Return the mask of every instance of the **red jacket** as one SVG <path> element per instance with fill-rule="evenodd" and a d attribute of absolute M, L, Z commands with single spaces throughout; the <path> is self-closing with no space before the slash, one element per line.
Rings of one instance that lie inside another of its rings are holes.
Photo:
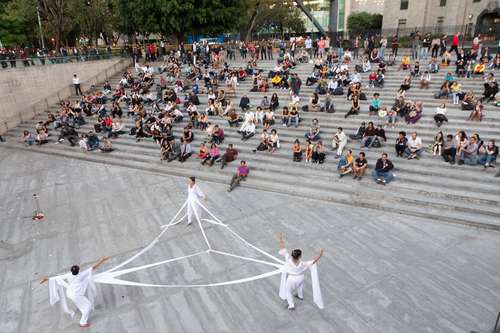
<path fill-rule="evenodd" d="M 452 38 L 451 45 L 453 46 L 457 46 L 458 48 L 459 44 L 459 40 L 458 35 L 454 35 Z"/>

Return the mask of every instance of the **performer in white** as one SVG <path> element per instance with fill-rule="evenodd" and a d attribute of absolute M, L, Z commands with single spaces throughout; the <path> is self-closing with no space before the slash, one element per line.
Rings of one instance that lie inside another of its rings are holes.
<path fill-rule="evenodd" d="M 279 254 L 285 256 L 285 261 L 283 278 L 287 278 L 282 283 L 280 287 L 280 297 L 288 302 L 288 310 L 295 310 L 294 296 L 303 301 L 303 293 L 304 277 L 305 271 L 313 266 L 323 256 L 323 249 L 321 249 L 318 255 L 309 261 L 301 261 L 302 251 L 298 249 L 293 250 L 290 255 L 285 247 L 285 242 L 281 233 L 278 238 L 280 249 Z M 321 298 L 321 293 L 319 289 L 319 281 L 317 281 L 317 274 L 314 270 L 315 277 L 313 277 L 313 294 L 319 293 L 319 298 Z M 320 302 L 322 304 L 322 298 Z"/>
<path fill-rule="evenodd" d="M 188 188 L 187 218 L 188 220 L 187 224 L 190 225 L 192 222 L 193 217 L 195 214 L 195 210 L 198 218 L 201 218 L 200 214 L 201 214 L 200 208 L 198 202 L 200 199 L 204 199 L 205 195 L 197 185 L 195 177 L 189 177 Z"/>
<path fill-rule="evenodd" d="M 50 304 L 53 305 L 58 302 L 61 301 L 62 310 L 73 318 L 75 314 L 74 310 L 70 310 L 66 301 L 66 296 L 70 299 L 82 314 L 80 322 L 80 327 L 89 327 L 88 319 L 90 312 L 93 308 L 96 293 L 96 289 L 93 278 L 92 273 L 108 259 L 106 256 L 97 261 L 94 265 L 82 272 L 80 272 L 80 267 L 77 265 L 72 266 L 70 273 L 49 278 L 45 278 L 39 283 L 49 282 L 49 290 Z M 66 288 L 66 294 L 64 291 Z"/>

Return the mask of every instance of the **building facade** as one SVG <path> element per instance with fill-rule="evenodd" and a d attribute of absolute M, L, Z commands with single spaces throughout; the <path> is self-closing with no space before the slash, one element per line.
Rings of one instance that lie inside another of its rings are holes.
<path fill-rule="evenodd" d="M 424 32 L 451 34 L 460 32 L 466 36 L 471 36 L 478 33 L 487 36 L 492 39 L 498 38 L 500 21 L 500 9 L 498 0 L 385 0 L 383 15 L 383 30 L 384 34 L 392 34 L 396 33 L 404 35 L 416 30 Z"/>
<path fill-rule="evenodd" d="M 304 0 L 304 4 L 311 9 L 311 12 L 325 30 L 335 32 L 346 32 L 347 28 L 347 19 L 352 13 L 361 12 L 367 12 L 373 14 L 382 14 L 384 10 L 384 0 Z M 317 30 L 304 14 L 305 23 L 307 32 L 313 32 Z"/>

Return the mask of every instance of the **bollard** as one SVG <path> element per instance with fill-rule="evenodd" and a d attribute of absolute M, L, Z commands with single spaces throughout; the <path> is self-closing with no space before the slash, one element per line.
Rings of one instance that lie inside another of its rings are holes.
<path fill-rule="evenodd" d="M 33 198 L 35 203 L 35 208 L 32 219 L 34 221 L 39 221 L 43 219 L 44 217 L 44 213 L 41 211 L 39 203 L 39 199 L 37 195 L 38 194 L 33 194 Z"/>

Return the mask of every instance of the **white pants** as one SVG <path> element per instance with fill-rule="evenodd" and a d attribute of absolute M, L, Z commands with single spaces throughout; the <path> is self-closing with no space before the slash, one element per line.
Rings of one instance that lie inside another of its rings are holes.
<path fill-rule="evenodd" d="M 286 297 L 288 304 L 289 307 L 294 307 L 294 293 L 296 293 L 298 297 L 302 299 L 303 295 L 304 275 L 288 275 L 286 282 L 285 289 L 286 287 Z"/>
<path fill-rule="evenodd" d="M 88 318 L 92 307 L 91 303 L 86 296 L 75 296 L 70 298 L 76 306 L 81 313 L 82 314 L 80 322 L 80 325 L 84 325 L 87 324 Z"/>
<path fill-rule="evenodd" d="M 193 216 L 195 219 L 197 214 L 197 216 L 200 218 L 201 218 L 200 213 L 200 209 L 198 204 L 189 202 L 187 206 L 187 212 L 188 224 L 191 224 L 192 222 Z M 195 214 L 195 210 L 196 211 L 196 215 Z"/>
<path fill-rule="evenodd" d="M 346 142 L 342 142 L 336 143 L 334 140 L 333 144 L 333 148 L 336 149 L 337 149 L 337 156 L 341 156 L 344 148 L 346 146 Z"/>

